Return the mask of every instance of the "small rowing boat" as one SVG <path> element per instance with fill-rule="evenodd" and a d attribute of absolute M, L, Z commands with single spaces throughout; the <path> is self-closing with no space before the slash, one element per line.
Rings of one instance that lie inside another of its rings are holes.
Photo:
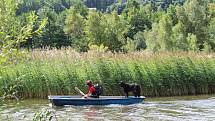
<path fill-rule="evenodd" d="M 145 98 L 144 96 L 138 97 L 131 96 L 127 97 L 123 96 L 101 96 L 98 98 L 83 98 L 80 96 L 48 96 L 48 98 L 52 104 L 56 106 L 73 105 L 79 106 L 88 105 L 108 105 L 113 104 L 126 105 L 139 103 L 143 102 Z"/>

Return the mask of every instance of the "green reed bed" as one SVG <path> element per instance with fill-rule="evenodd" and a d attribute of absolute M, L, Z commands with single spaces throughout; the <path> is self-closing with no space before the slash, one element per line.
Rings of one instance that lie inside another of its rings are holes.
<path fill-rule="evenodd" d="M 104 95 L 123 95 L 122 90 L 119 86 L 119 82 L 122 81 L 140 84 L 142 88 L 142 95 L 149 96 L 166 96 L 185 95 L 206 94 L 215 93 L 215 58 L 214 54 L 196 53 L 158 53 L 140 52 L 125 54 L 116 54 L 100 52 L 78 53 L 71 50 L 51 50 L 47 51 L 36 51 L 32 52 L 26 61 L 15 64 L 11 64 L 7 66 L 1 66 L 0 75 L 0 93 L 1 97 L 5 93 L 5 88 L 11 88 L 12 92 L 17 91 L 17 95 L 24 98 L 47 98 L 47 95 L 73 95 L 78 94 L 73 87 L 77 86 L 86 92 L 85 80 L 90 79 L 97 83 L 102 84 L 104 89 Z"/>

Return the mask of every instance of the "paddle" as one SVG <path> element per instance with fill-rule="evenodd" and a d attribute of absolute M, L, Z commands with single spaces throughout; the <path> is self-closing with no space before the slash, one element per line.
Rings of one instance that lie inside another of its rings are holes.
<path fill-rule="evenodd" d="M 81 95 L 82 96 L 86 95 L 77 87 L 75 87 L 75 90 L 79 92 Z"/>

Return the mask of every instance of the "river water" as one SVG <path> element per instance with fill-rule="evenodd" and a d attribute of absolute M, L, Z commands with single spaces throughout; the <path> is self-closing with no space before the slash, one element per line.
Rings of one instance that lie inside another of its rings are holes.
<path fill-rule="evenodd" d="M 176 97 L 154 98 L 147 98 L 144 103 L 125 106 L 119 105 L 97 106 L 74 106 L 58 107 L 54 107 L 49 104 L 48 100 L 25 100 L 18 103 L 11 101 L 4 104 L 0 106 L 0 121 L 4 120 L 5 121 L 9 120 L 10 121 L 31 121 L 33 118 L 36 112 L 40 112 L 44 110 L 47 110 L 51 112 L 53 116 L 52 120 L 55 121 L 115 121 L 143 121 L 147 120 L 152 121 L 193 121 L 191 120 L 198 121 L 215 121 L 215 95 L 204 95 L 202 96 L 196 96 Z"/>

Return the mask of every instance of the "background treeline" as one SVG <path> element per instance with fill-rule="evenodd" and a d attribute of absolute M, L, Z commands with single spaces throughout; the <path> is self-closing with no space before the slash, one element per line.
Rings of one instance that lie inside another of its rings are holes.
<path fill-rule="evenodd" d="M 103 95 L 123 95 L 123 92 L 119 85 L 120 81 L 123 81 L 131 83 L 137 83 L 141 85 L 142 89 L 142 95 L 149 96 L 168 96 L 185 95 L 208 94 L 215 93 L 215 54 L 195 53 L 186 53 L 188 52 L 180 53 L 158 53 L 156 54 L 152 53 L 138 52 L 126 54 L 117 54 L 91 51 L 87 53 L 78 53 L 73 50 L 68 49 L 66 50 L 61 50 L 35 51 L 31 53 L 30 59 L 22 63 L 9 65 L 0 70 L 1 79 L 0 80 L 0 96 L 5 95 L 16 95 L 17 97 L 28 98 L 47 98 L 48 95 L 75 95 L 79 94 L 73 89 L 76 85 L 85 92 L 88 90 L 85 84 L 85 80 L 90 79 L 95 83 L 98 83 L 102 85 L 104 89 Z M 0 68 L 2 68 L 1 64 Z"/>
<path fill-rule="evenodd" d="M 49 18 L 41 36 L 36 35 L 21 44 L 22 46 L 30 48 L 42 48 L 46 47 L 53 48 L 60 48 L 70 46 L 80 51 L 88 51 L 93 44 L 113 52 L 125 52 L 138 50 L 169 51 L 215 51 L 215 7 L 214 0 L 87 0 L 83 1 L 73 0 L 23 0 L 18 6 L 16 13 L 20 18 L 25 17 L 25 14 L 32 11 L 36 11 L 36 13 L 40 19 Z M 88 9 L 87 7 L 97 8 L 97 10 L 93 9 Z"/>

